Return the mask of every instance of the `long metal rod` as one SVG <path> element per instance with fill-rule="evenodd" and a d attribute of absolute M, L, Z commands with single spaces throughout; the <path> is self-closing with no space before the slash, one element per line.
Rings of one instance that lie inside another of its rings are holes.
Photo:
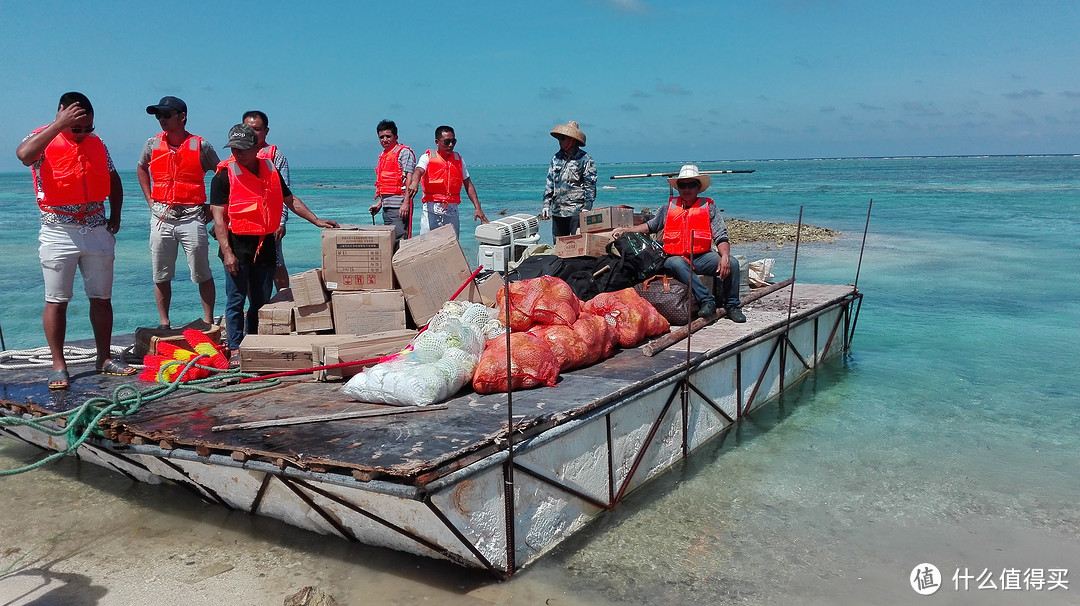
<path fill-rule="evenodd" d="M 871 198 L 868 206 L 866 222 L 864 230 L 857 269 L 853 286 L 857 289 L 858 281 L 867 237 L 871 211 L 872 209 L 873 199 Z"/>
<path fill-rule="evenodd" d="M 509 271 L 504 276 L 504 299 L 506 307 L 505 319 L 507 391 L 506 403 L 507 407 L 507 460 L 504 466 L 504 511 L 506 534 L 507 539 L 506 550 L 507 574 L 512 575 L 516 569 L 516 539 L 515 535 L 516 519 L 516 510 L 514 490 L 514 464 L 513 435 L 514 419 L 513 414 L 512 391 L 511 322 L 511 307 L 512 303 L 509 283 Z"/>
<path fill-rule="evenodd" d="M 675 172 L 656 173 L 621 175 L 614 175 L 609 178 L 611 179 L 641 178 L 650 177 L 675 177 L 680 173 L 677 171 Z M 699 171 L 699 174 L 748 174 L 756 171 L 752 169 L 750 170 L 713 170 Z"/>
<path fill-rule="evenodd" d="M 796 277 L 797 264 L 801 233 L 803 206 L 800 206 L 799 212 L 795 247 L 792 272 L 791 276 L 792 284 L 789 296 L 788 314 L 785 326 L 785 333 L 790 325 L 793 307 L 793 301 Z"/>

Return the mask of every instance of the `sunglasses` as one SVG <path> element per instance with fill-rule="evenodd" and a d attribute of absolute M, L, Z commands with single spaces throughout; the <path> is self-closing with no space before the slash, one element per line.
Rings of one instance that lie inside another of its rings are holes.
<path fill-rule="evenodd" d="M 681 181 L 677 182 L 677 189 L 685 189 L 700 188 L 700 183 L 696 180 L 694 181 Z"/>
<path fill-rule="evenodd" d="M 91 125 L 91 126 L 83 128 L 84 127 L 79 127 L 75 126 L 69 127 L 71 132 L 74 134 L 92 133 L 95 129 L 95 125 Z"/>
<path fill-rule="evenodd" d="M 157 118 L 160 120 L 168 120 L 179 112 L 171 111 L 159 111 L 157 114 Z"/>
<path fill-rule="evenodd" d="M 454 145 L 458 142 L 456 138 L 445 138 L 447 139 L 442 139 L 441 142 L 447 145 Z"/>

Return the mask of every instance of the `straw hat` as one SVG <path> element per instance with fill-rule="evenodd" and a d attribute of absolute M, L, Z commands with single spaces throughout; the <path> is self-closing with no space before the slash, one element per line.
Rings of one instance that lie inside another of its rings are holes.
<path fill-rule="evenodd" d="M 552 136 L 558 138 L 559 135 L 563 135 L 569 137 L 578 141 L 581 147 L 585 146 L 586 142 L 586 135 L 580 130 L 577 122 L 571 120 L 565 124 L 561 124 L 554 127 L 550 133 Z"/>
<path fill-rule="evenodd" d="M 699 193 L 703 192 L 708 189 L 712 179 L 706 174 L 702 174 L 696 165 L 690 164 L 682 166 L 677 177 L 668 178 L 667 180 L 672 188 L 677 188 L 677 181 L 684 180 L 694 179 L 698 181 L 700 185 Z"/>

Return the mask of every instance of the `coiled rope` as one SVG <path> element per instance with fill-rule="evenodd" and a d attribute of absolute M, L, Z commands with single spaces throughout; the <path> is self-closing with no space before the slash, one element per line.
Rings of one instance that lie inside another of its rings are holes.
<path fill-rule="evenodd" d="M 30 349 L 0 351 L 0 370 L 12 370 L 51 366 L 52 362 L 51 352 L 47 346 Z M 87 364 L 96 362 L 96 349 L 83 347 L 69 346 L 63 346 L 65 362 L 70 366 Z M 110 349 L 112 356 L 117 357 L 126 363 L 125 358 L 133 347 L 126 347 L 112 346 Z"/>
<path fill-rule="evenodd" d="M 231 384 L 233 379 L 255 377 L 259 375 L 232 370 L 225 371 L 197 364 L 205 355 L 200 355 L 187 362 L 174 361 L 162 364 L 157 376 L 159 381 L 167 370 L 176 366 L 184 366 L 173 381 L 160 384 L 145 390 L 129 384 L 118 386 L 109 398 L 95 397 L 70 410 L 34 418 L 25 418 L 21 416 L 0 416 L 0 426 L 23 426 L 51 436 L 64 438 L 67 446 L 64 450 L 53 453 L 35 462 L 19 468 L 0 471 L 0 477 L 9 476 L 36 469 L 64 456 L 75 454 L 79 447 L 92 436 L 105 436 L 98 424 L 105 416 L 119 417 L 132 414 L 148 403 L 166 396 L 178 390 L 188 390 L 205 393 L 225 393 L 251 391 L 279 385 L 280 379 L 267 379 L 263 381 L 240 384 Z M 184 377 L 193 367 L 210 371 L 212 376 L 202 379 L 183 381 Z M 64 420 L 64 428 L 55 427 L 59 420 Z"/>

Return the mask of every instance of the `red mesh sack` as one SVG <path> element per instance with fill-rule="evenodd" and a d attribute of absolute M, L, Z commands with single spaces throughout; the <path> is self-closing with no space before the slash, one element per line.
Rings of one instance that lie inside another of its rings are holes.
<path fill-rule="evenodd" d="M 529 332 L 544 341 L 551 349 L 560 362 L 560 372 L 583 366 L 589 353 L 590 345 L 572 327 L 561 325 L 542 325 L 531 328 Z"/>
<path fill-rule="evenodd" d="M 515 331 L 524 331 L 534 324 L 556 324 L 571 325 L 578 317 L 580 302 L 569 286 L 563 280 L 550 276 L 541 277 L 510 283 L 510 328 Z M 500 290 L 497 296 L 500 321 L 506 321 L 505 290 Z"/>
<path fill-rule="evenodd" d="M 605 317 L 583 312 L 575 323 L 573 329 L 582 339 L 589 346 L 586 351 L 586 355 L 582 362 L 581 366 L 586 366 L 607 358 L 613 354 L 618 343 L 618 338 L 613 324 L 608 322 Z"/>
<path fill-rule="evenodd" d="M 613 320 L 620 345 L 624 347 L 633 347 L 647 337 L 665 333 L 670 329 L 668 322 L 645 300 L 632 288 L 629 288 L 610 293 L 602 293 L 584 304 L 582 308 L 584 312 L 604 316 Z"/>
<path fill-rule="evenodd" d="M 544 385 L 554 386 L 558 378 L 559 370 L 559 362 L 557 357 L 543 340 L 529 333 L 520 332 L 510 334 L 512 389 L 516 390 Z M 473 388 L 477 393 L 486 394 L 506 391 L 507 384 L 506 377 L 506 335 L 501 335 L 488 340 L 473 376 Z"/>

